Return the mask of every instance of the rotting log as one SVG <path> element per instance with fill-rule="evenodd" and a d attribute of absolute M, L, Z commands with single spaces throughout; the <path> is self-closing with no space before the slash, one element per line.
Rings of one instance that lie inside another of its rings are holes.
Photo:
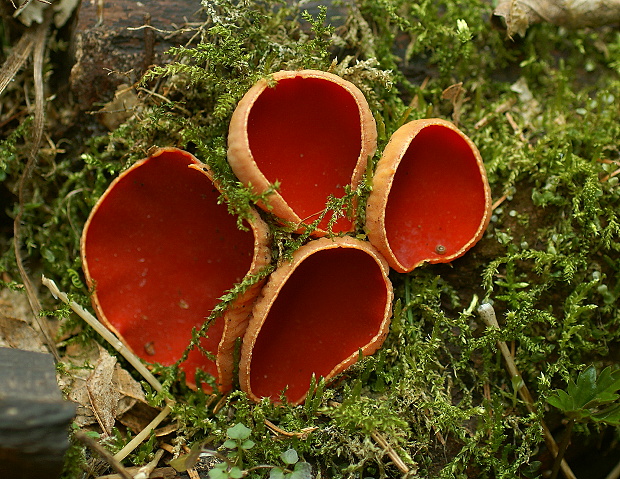
<path fill-rule="evenodd" d="M 153 64 L 160 64 L 172 59 L 162 56 L 170 47 L 183 45 L 192 37 L 189 31 L 183 31 L 183 27 L 191 23 L 200 21 L 200 2 L 145 0 L 138 2 L 134 0 L 105 1 L 101 0 L 85 1 L 80 4 L 73 37 L 74 64 L 71 71 L 70 84 L 76 102 L 80 110 L 85 111 L 97 109 L 97 105 L 111 100 L 117 87 L 122 84 L 135 84 L 147 68 Z"/>
<path fill-rule="evenodd" d="M 75 405 L 63 399 L 57 384 L 54 361 L 50 354 L 7 348 L 0 348 L 0 478 L 25 479 L 40 478 L 53 479 L 59 476 L 62 469 L 65 453 L 68 448 L 68 427 L 75 413 Z"/>

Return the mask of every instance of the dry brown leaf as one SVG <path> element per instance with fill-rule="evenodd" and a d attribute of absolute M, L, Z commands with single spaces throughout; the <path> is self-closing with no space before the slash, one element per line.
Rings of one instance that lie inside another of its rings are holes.
<path fill-rule="evenodd" d="M 7 289 L 2 289 L 0 292 L 0 346 L 38 352 L 48 352 L 38 333 L 28 320 L 31 316 L 30 306 L 25 294 Z"/>
<path fill-rule="evenodd" d="M 113 375 L 116 362 L 116 358 L 112 356 L 106 351 L 102 349 L 95 368 L 86 382 L 86 388 L 95 417 L 103 431 L 104 435 L 111 435 L 116 419 L 117 406 L 121 396 L 113 382 Z"/>
<path fill-rule="evenodd" d="M 545 22 L 569 28 L 595 27 L 620 23 L 620 0 L 507 0 L 499 3 L 493 14 L 505 19 L 508 36 L 512 37 L 515 33 L 523 36 L 529 26 L 536 23 Z"/>
<path fill-rule="evenodd" d="M 462 86 L 464 83 L 460 82 L 447 87 L 442 93 L 442 99 L 446 99 L 451 101 L 453 109 L 452 118 L 455 125 L 458 126 L 460 118 L 462 106 L 467 99 L 465 96 L 465 91 Z"/>
<path fill-rule="evenodd" d="M 139 402 L 146 405 L 146 400 L 141 385 L 124 369 L 117 362 L 106 350 L 97 345 L 91 348 L 68 348 L 72 355 L 64 358 L 64 362 L 70 366 L 66 369 L 70 372 L 59 377 L 59 381 L 68 398 L 78 404 L 78 408 L 75 423 L 80 427 L 87 426 L 98 423 L 105 434 L 109 434 L 115 423 Z M 122 420 L 123 424 L 127 424 L 127 420 Z M 94 364 L 94 369 L 88 366 Z"/>

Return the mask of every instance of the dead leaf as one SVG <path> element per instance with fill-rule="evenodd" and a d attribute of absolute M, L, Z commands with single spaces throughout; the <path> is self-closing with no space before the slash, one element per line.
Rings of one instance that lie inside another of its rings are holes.
<path fill-rule="evenodd" d="M 546 22 L 568 28 L 575 28 L 596 27 L 617 24 L 620 20 L 620 0 L 508 0 L 500 2 L 494 12 L 494 16 L 504 18 L 508 36 L 512 37 L 515 33 L 524 36 L 527 29 L 530 25 L 542 22 Z"/>
<path fill-rule="evenodd" d="M 116 362 L 116 358 L 112 356 L 105 350 L 101 349 L 100 356 L 94 370 L 86 382 L 86 386 L 92 409 L 99 424 L 105 435 L 111 435 L 116 419 L 117 405 L 122 396 L 118 391 L 113 381 L 113 375 Z"/>
<path fill-rule="evenodd" d="M 48 352 L 41 339 L 40 335 L 37 331 L 30 323 L 28 319 L 31 315 L 30 305 L 25 294 L 18 291 L 12 291 L 7 288 L 0 291 L 0 346 L 37 352 Z"/>
<path fill-rule="evenodd" d="M 115 358 L 98 345 L 92 347 L 68 348 L 71 355 L 63 359 L 68 373 L 59 376 L 59 382 L 67 397 L 78 404 L 78 408 L 75 423 L 80 427 L 88 426 L 97 423 L 106 434 L 110 433 L 117 419 L 134 430 L 138 427 L 144 427 L 142 420 L 134 420 L 126 415 L 139 403 L 148 409 L 153 409 L 148 405 L 140 383 L 131 377 L 130 373 L 119 365 Z M 140 412 L 140 416 L 147 416 L 145 412 Z"/>
<path fill-rule="evenodd" d="M 462 105 L 466 101 L 465 94 L 464 96 L 465 91 L 462 86 L 464 83 L 460 82 L 447 87 L 442 93 L 442 99 L 446 99 L 451 101 L 453 109 L 452 117 L 455 125 L 458 126 L 460 118 Z"/>

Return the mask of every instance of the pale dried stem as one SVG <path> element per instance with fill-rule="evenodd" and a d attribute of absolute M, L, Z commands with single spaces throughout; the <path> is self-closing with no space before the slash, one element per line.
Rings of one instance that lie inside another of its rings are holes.
<path fill-rule="evenodd" d="M 371 437 L 384 449 L 388 456 L 394 464 L 402 474 L 408 474 L 409 470 L 408 466 L 404 463 L 398 454 L 381 434 L 375 431 L 371 433 Z"/>
<path fill-rule="evenodd" d="M 619 479 L 620 477 L 620 462 L 618 462 L 618 463 L 606 477 L 605 479 Z"/>
<path fill-rule="evenodd" d="M 76 431 L 73 436 L 99 455 L 119 474 L 122 479 L 133 479 L 131 475 L 122 465 L 119 461 L 112 456 L 107 450 L 91 437 L 81 431 Z"/>
<path fill-rule="evenodd" d="M 162 411 L 139 433 L 117 453 L 114 455 L 114 459 L 120 462 L 124 459 L 137 447 L 145 440 L 146 440 L 153 430 L 168 416 L 171 411 L 170 407 L 167 404 Z M 156 462 L 151 470 L 154 469 L 157 464 Z M 160 449 L 162 455 L 164 450 Z M 135 479 L 138 479 L 137 475 Z"/>
<path fill-rule="evenodd" d="M 11 54 L 4 63 L 0 72 L 0 95 L 10 83 L 16 74 L 29 57 L 34 44 L 34 38 L 38 27 L 32 27 L 24 32 L 19 41 L 13 48 Z"/>
<path fill-rule="evenodd" d="M 42 284 L 48 288 L 54 297 L 59 299 L 66 304 L 99 334 L 131 364 L 157 392 L 163 391 L 162 385 L 134 353 L 130 350 L 110 331 L 91 314 L 74 301 L 70 300 L 66 293 L 60 291 L 54 281 L 42 276 Z M 166 398 L 167 403 L 165 407 L 151 423 L 137 435 L 121 450 L 114 457 L 117 461 L 121 461 L 149 436 L 152 431 L 170 414 L 171 410 L 170 406 L 175 403 L 171 400 Z"/>
<path fill-rule="evenodd" d="M 42 279 L 42 284 L 48 288 L 54 297 L 59 299 L 66 304 L 99 334 L 131 364 L 158 393 L 162 390 L 162 385 L 135 354 L 131 351 L 109 330 L 102 324 L 90 313 L 74 301 L 70 300 L 65 292 L 61 292 L 53 280 L 43 276 Z"/>
<path fill-rule="evenodd" d="M 504 358 L 507 369 L 512 378 L 517 377 L 521 379 L 521 386 L 517 392 L 525 404 L 529 412 L 533 414 L 537 413 L 534 399 L 529 390 L 523 381 L 522 376 L 516 365 L 508 347 L 504 341 L 497 340 L 497 344 Z M 493 306 L 485 302 L 478 308 L 478 312 L 481 318 L 488 328 L 498 330 L 500 329 Z M 545 442 L 552 455 L 554 458 L 558 455 L 559 449 L 557 444 L 551 432 L 543 419 L 541 417 L 540 422 L 542 429 Z M 566 461 L 562 458 L 561 469 L 564 475 L 568 479 L 577 479 Z"/>

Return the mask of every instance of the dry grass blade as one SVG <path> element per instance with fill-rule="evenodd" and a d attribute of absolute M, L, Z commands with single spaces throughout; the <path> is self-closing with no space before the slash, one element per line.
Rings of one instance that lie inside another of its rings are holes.
<path fill-rule="evenodd" d="M 61 360 L 53 340 L 53 336 L 47 323 L 44 318 L 39 318 L 42 308 L 32 282 L 25 270 L 21 253 L 21 226 L 25 200 L 25 191 L 28 180 L 37 163 L 39 149 L 42 142 L 45 123 L 45 105 L 43 75 L 43 66 L 46 47 L 46 41 L 48 29 L 51 22 L 51 9 L 45 16 L 43 23 L 35 27 L 32 32 L 33 65 L 35 93 L 35 106 L 32 141 L 27 163 L 18 184 L 18 211 L 14 221 L 14 250 L 17 267 L 26 290 L 29 302 L 35 318 L 38 323 L 46 345 L 57 361 Z"/>
<path fill-rule="evenodd" d="M 84 432 L 80 431 L 75 431 L 74 437 L 94 451 L 102 457 L 123 479 L 133 479 L 132 477 L 117 459 L 116 459 L 94 439 Z"/>
<path fill-rule="evenodd" d="M 29 57 L 31 53 L 34 44 L 34 40 L 38 27 L 32 27 L 25 31 L 19 41 L 12 50 L 11 54 L 7 59 L 0 70 L 0 95 L 11 81 L 19 70 Z"/>

